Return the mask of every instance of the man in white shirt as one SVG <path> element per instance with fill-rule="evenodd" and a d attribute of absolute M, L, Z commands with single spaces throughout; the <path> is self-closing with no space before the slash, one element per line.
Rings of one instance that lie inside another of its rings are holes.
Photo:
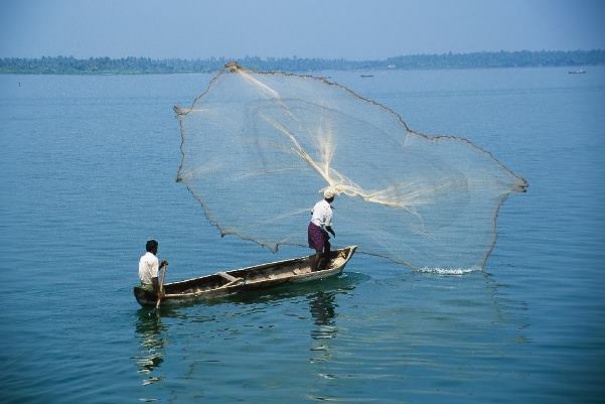
<path fill-rule="evenodd" d="M 155 293 L 158 297 L 158 299 L 161 298 L 161 290 L 158 280 L 158 271 L 169 263 L 164 259 L 160 265 L 157 257 L 158 243 L 156 240 L 149 240 L 146 244 L 146 253 L 140 259 L 138 272 L 142 287 Z"/>
<path fill-rule="evenodd" d="M 334 231 L 332 228 L 332 209 L 331 204 L 335 197 L 335 191 L 330 187 L 324 191 L 324 199 L 316 203 L 312 211 L 312 218 L 308 228 L 308 239 L 309 247 L 315 250 L 316 254 L 311 257 L 311 271 L 317 271 L 322 255 L 326 258 L 325 266 L 329 264 L 329 255 L 331 246 L 329 242 L 330 237 L 328 233 L 330 233 L 335 237 Z"/>

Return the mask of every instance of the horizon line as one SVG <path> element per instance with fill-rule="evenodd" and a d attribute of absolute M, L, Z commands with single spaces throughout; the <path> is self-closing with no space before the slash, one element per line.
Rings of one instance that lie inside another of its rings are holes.
<path fill-rule="evenodd" d="M 0 59 L 11 59 L 34 60 L 59 58 L 79 60 L 102 59 L 118 60 L 127 59 L 143 59 L 157 61 L 173 60 L 188 61 L 217 60 L 234 60 L 249 59 L 272 60 L 286 59 L 301 60 L 316 60 L 337 61 L 360 62 L 373 62 L 386 61 L 396 58 L 419 57 L 442 56 L 462 56 L 482 54 L 504 54 L 527 53 L 577 53 L 604 52 L 605 49 L 597 48 L 588 50 L 584 49 L 568 50 L 521 50 L 509 51 L 505 50 L 489 51 L 455 52 L 450 51 L 439 53 L 421 53 L 396 55 L 387 57 L 383 59 L 348 59 L 343 57 L 337 58 L 315 57 L 300 57 L 296 55 L 288 56 L 266 56 L 248 55 L 241 57 L 213 56 L 201 58 L 167 57 L 133 56 L 100 56 L 78 57 L 71 55 L 59 55 L 49 56 L 49 55 L 21 57 L 15 56 L 0 56 Z"/>

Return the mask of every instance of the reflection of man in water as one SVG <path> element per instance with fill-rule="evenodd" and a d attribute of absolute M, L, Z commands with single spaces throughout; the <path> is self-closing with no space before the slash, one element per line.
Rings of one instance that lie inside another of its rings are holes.
<path fill-rule="evenodd" d="M 164 327 L 161 322 L 159 315 L 151 315 L 149 311 L 141 309 L 139 315 L 136 325 L 135 331 L 139 338 L 140 342 L 140 355 L 134 357 L 139 369 L 138 373 L 144 375 L 150 373 L 163 362 L 163 353 L 165 341 L 160 334 L 164 331 Z M 160 379 L 152 377 L 143 382 L 147 384 L 156 382 Z"/>
<path fill-rule="evenodd" d="M 335 295 L 333 292 L 325 293 L 320 291 L 312 296 L 310 303 L 310 311 L 316 325 L 333 325 L 333 320 L 335 316 L 335 309 L 334 305 Z"/>
<path fill-rule="evenodd" d="M 312 218 L 308 228 L 308 239 L 309 247 L 315 250 L 316 254 L 311 257 L 310 262 L 311 271 L 317 271 L 322 255 L 325 259 L 325 265 L 328 265 L 331 246 L 329 242 L 330 237 L 328 232 L 335 236 L 334 230 L 332 228 L 332 208 L 330 204 L 333 202 L 335 195 L 333 188 L 329 187 L 324 192 L 324 199 L 316 203 L 312 211 Z"/>
<path fill-rule="evenodd" d="M 331 292 L 324 293 L 326 292 L 319 291 L 311 296 L 309 304 L 311 314 L 314 320 L 315 327 L 311 330 L 311 336 L 313 340 L 317 340 L 321 345 L 311 349 L 314 351 L 326 351 L 328 347 L 321 341 L 333 339 L 336 336 L 337 330 L 334 323 L 335 313 L 335 293 Z"/>
<path fill-rule="evenodd" d="M 320 365 L 330 360 L 332 356 L 330 350 L 330 341 L 335 338 L 338 330 L 334 323 L 335 313 L 335 292 L 324 292 L 320 291 L 315 294 L 309 296 L 309 302 L 310 312 L 314 320 L 315 326 L 311 328 L 311 335 L 312 341 L 310 349 L 310 362 Z M 318 373 L 324 374 L 326 370 L 322 367 L 317 369 Z"/>

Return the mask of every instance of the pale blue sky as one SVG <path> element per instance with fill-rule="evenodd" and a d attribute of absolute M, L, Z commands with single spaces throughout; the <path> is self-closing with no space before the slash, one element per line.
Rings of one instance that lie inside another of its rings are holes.
<path fill-rule="evenodd" d="M 115 58 L 130 56 L 158 58 L 184 58 L 191 59 L 215 57 L 238 58 L 246 55 L 263 57 L 344 58 L 352 60 L 383 59 L 392 56 L 427 53 L 490 51 L 605 49 L 605 1 L 597 0 L 276 0 L 35 0 L 1 0 L 0 5 L 0 57 L 72 56 L 79 58 L 106 56 Z"/>

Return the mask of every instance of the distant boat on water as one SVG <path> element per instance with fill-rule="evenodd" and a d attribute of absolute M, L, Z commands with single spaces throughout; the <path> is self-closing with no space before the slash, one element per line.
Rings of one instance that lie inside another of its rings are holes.
<path fill-rule="evenodd" d="M 568 74 L 585 74 L 586 72 L 587 71 L 583 69 L 579 69 L 579 70 L 568 71 Z"/>
<path fill-rule="evenodd" d="M 370 74 L 361 74 L 360 77 L 365 78 L 370 78 L 375 76 L 371 74 Z"/>

